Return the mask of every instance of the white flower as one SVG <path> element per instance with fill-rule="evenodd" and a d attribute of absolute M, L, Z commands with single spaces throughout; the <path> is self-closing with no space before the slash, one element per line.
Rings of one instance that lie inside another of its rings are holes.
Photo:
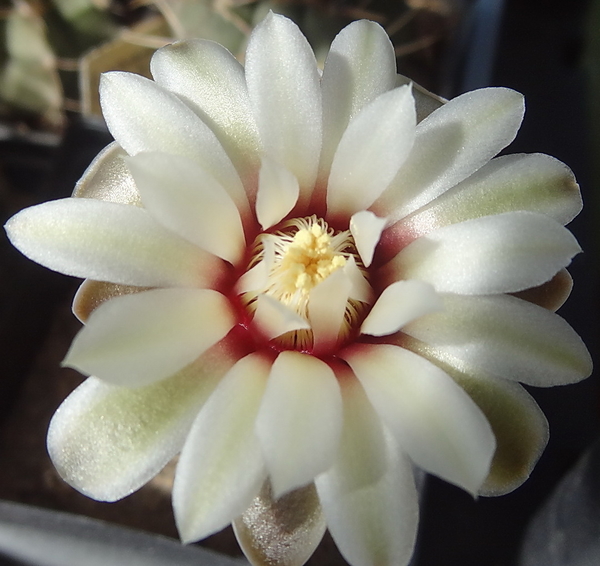
<path fill-rule="evenodd" d="M 580 249 L 564 226 L 581 210 L 579 190 L 567 166 L 543 154 L 495 157 L 516 135 L 524 110 L 522 95 L 504 88 L 482 89 L 444 103 L 396 74 L 393 46 L 379 25 L 364 20 L 347 26 L 334 41 L 321 76 L 306 40 L 290 20 L 271 14 L 251 34 L 244 68 L 219 44 L 187 40 L 158 50 L 152 61 L 153 81 L 120 71 L 104 75 L 101 87 L 102 110 L 116 142 L 103 151 L 85 173 L 72 198 L 47 203 L 19 212 L 6 226 L 12 242 L 30 258 L 63 273 L 87 278 L 75 300 L 75 311 L 86 321 L 64 362 L 91 376 L 59 408 L 49 428 L 48 447 L 57 469 L 72 486 L 95 499 L 115 501 L 138 489 L 181 450 L 173 496 L 176 520 L 184 542 L 203 538 L 233 522 L 244 550 L 255 564 L 302 564 L 312 552 L 327 525 L 345 558 L 354 566 L 407 564 L 417 528 L 417 497 L 412 475 L 413 464 L 475 494 L 498 495 L 514 489 L 528 476 L 547 440 L 547 424 L 539 408 L 518 382 L 544 387 L 578 381 L 591 372 L 590 356 L 576 333 L 554 312 L 571 291 L 566 267 Z"/>

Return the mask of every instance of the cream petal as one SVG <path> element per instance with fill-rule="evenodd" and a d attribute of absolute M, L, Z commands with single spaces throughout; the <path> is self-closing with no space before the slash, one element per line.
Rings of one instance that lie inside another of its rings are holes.
<path fill-rule="evenodd" d="M 201 410 L 188 435 L 179 460 L 173 488 L 173 505 L 178 531 L 183 542 L 187 543 L 204 538 L 224 528 L 246 510 L 264 482 L 266 474 L 258 440 L 254 432 L 254 424 L 270 370 L 270 362 L 258 354 L 252 354 L 237 362 L 221 381 Z"/>
<path fill-rule="evenodd" d="M 397 331 L 406 324 L 419 317 L 443 309 L 443 302 L 430 284 L 417 280 L 402 280 L 388 286 L 382 293 L 364 321 L 360 329 L 361 333 L 376 336 L 382 336 L 391 334 Z"/>
<path fill-rule="evenodd" d="M 417 126 L 413 150 L 388 188 L 374 204 L 372 210 L 380 216 L 389 216 L 390 222 L 401 218 L 426 204 L 479 169 L 513 140 L 521 123 L 524 111 L 524 104 L 522 95 L 512 90 L 503 88 L 486 88 L 464 94 L 450 101 L 432 113 Z"/>
<path fill-rule="evenodd" d="M 417 115 L 417 123 L 419 123 L 429 116 L 433 112 L 445 104 L 447 100 L 433 93 L 416 83 L 415 83 L 409 78 L 398 73 L 397 77 L 396 86 L 401 86 L 407 84 L 413 84 L 413 95 L 415 99 L 415 103 Z"/>
<path fill-rule="evenodd" d="M 101 151 L 89 165 L 76 185 L 72 196 L 78 198 L 90 198 L 124 204 L 141 205 L 141 200 L 133 178 L 123 159 L 128 154 L 114 141 Z"/>
<path fill-rule="evenodd" d="M 146 291 L 152 289 L 149 287 L 140 287 L 125 285 L 121 285 L 88 279 L 80 285 L 73 300 L 72 309 L 73 314 L 82 322 L 85 323 L 93 311 L 103 303 L 115 297 L 137 293 Z"/>
<path fill-rule="evenodd" d="M 582 203 L 579 188 L 570 169 L 561 162 L 549 156 L 541 154 L 516 154 L 495 158 L 475 173 L 424 207 L 387 229 L 385 234 L 395 234 L 400 242 L 415 238 L 442 226 L 458 223 L 470 219 L 507 212 L 522 210 L 546 214 L 562 224 L 567 224 L 581 211 Z"/>
<path fill-rule="evenodd" d="M 239 177 L 231 161 L 212 130 L 180 99 L 154 82 L 141 76 L 129 73 L 114 71 L 101 75 L 100 96 L 103 114 L 110 132 L 128 154 L 133 155 L 143 151 L 151 151 L 180 155 L 194 160 L 217 180 L 228 192 L 244 215 L 248 209 L 248 201 Z"/>
<path fill-rule="evenodd" d="M 250 105 L 245 79 L 243 67 L 228 50 L 216 42 L 199 39 L 192 39 L 174 43 L 158 50 L 152 58 L 150 67 L 153 77 L 158 84 L 181 97 L 184 101 L 213 131 L 243 178 L 252 177 L 259 164 L 260 140 Z M 246 186 L 250 191 L 254 187 Z"/>
<path fill-rule="evenodd" d="M 320 542 L 326 529 L 326 525 L 314 484 L 311 484 L 293 491 L 275 500 L 268 480 L 260 492 L 245 512 L 233 522 L 234 533 L 244 553 L 252 566 L 303 566 L 313 553 Z"/>
<path fill-rule="evenodd" d="M 403 86 L 383 94 L 367 105 L 351 120 L 340 141 L 332 162 L 327 191 L 327 213 L 329 217 L 348 216 L 366 209 L 378 198 L 394 178 L 410 152 L 414 140 L 416 120 L 415 108 L 410 86 Z"/>
<path fill-rule="evenodd" d="M 315 476 L 329 468 L 332 463 L 338 445 L 342 420 L 342 407 L 339 386 L 332 370 L 323 362 L 312 356 L 293 351 L 283 351 L 275 360 L 256 423 L 256 429 L 273 487 L 274 498 L 277 498 L 293 489 L 309 483 Z"/>
<path fill-rule="evenodd" d="M 78 333 L 67 354 L 63 364 L 115 384 L 131 387 L 138 387 L 166 377 L 184 367 L 225 336 L 235 323 L 234 315 L 225 297 L 216 291 L 201 289 L 156 289 L 145 292 L 117 297 L 104 303 L 92 313 L 86 326 Z"/>
<path fill-rule="evenodd" d="M 308 319 L 313 332 L 313 353 L 321 353 L 335 347 L 344 320 L 347 302 L 353 287 L 352 281 L 346 274 L 343 269 L 338 269 L 314 287 L 309 293 L 308 312 Z"/>
<path fill-rule="evenodd" d="M 349 256 L 343 268 L 345 274 L 351 282 L 352 286 L 349 293 L 349 298 L 354 299 L 369 304 L 373 303 L 374 299 L 374 292 L 363 272 L 357 265 L 353 256 Z"/>
<path fill-rule="evenodd" d="M 344 403 L 344 424 L 339 451 L 332 467 L 326 472 L 317 477 L 315 482 L 327 521 L 329 530 L 344 558 L 354 566 L 370 566 L 374 564 L 384 566 L 403 565 L 408 563 L 414 547 L 418 522 L 418 504 L 411 464 L 398 450 L 389 434 L 385 434 L 378 417 L 357 380 L 353 377 L 343 381 L 342 392 Z"/>
<path fill-rule="evenodd" d="M 264 231 L 281 221 L 293 208 L 298 200 L 299 192 L 298 180 L 291 172 L 271 159 L 263 157 L 259 174 L 259 184 L 256 202 L 256 211 L 258 220 Z"/>
<path fill-rule="evenodd" d="M 48 268 L 73 276 L 108 281 L 121 284 L 143 286 L 190 286 L 205 287 L 214 285 L 223 275 L 224 265 L 221 260 L 180 238 L 157 223 L 146 210 L 132 206 L 89 199 L 68 198 L 44 203 L 24 210 L 10 219 L 5 226 L 10 240 L 24 255 Z"/>
<path fill-rule="evenodd" d="M 303 329 L 310 329 L 309 323 L 294 311 L 276 299 L 266 294 L 262 294 L 257 297 L 257 306 L 253 321 L 258 327 L 268 341 L 287 332 Z"/>
<path fill-rule="evenodd" d="M 370 401 L 405 450 L 415 463 L 427 471 L 461 487 L 473 494 L 477 493 L 488 474 L 496 443 L 489 424 L 481 411 L 461 388 L 443 371 L 425 359 L 403 348 L 391 345 L 355 345 L 341 352 L 340 356 L 348 362 L 365 389 Z"/>
<path fill-rule="evenodd" d="M 436 350 L 439 359 L 484 376 L 498 377 L 542 387 L 576 382 L 590 375 L 592 368 L 591 358 L 583 342 L 570 326 L 559 316 L 541 307 L 511 296 L 464 296 L 447 294 L 443 296 L 444 308 L 440 311 L 426 315 L 405 326 L 401 331 L 424 342 Z"/>
<path fill-rule="evenodd" d="M 519 487 L 529 476 L 547 444 L 549 435 L 547 420 L 535 401 L 520 384 L 503 379 L 486 376 L 465 369 L 460 362 L 447 360 L 442 353 L 422 342 L 405 336 L 397 342 L 404 347 L 426 358 L 446 371 L 467 393 L 484 413 L 492 428 L 497 444 L 489 475 L 479 491 L 479 495 L 490 496 L 504 495 Z"/>
<path fill-rule="evenodd" d="M 387 34 L 380 25 L 371 21 L 361 20 L 353 22 L 342 30 L 333 41 L 325 63 L 321 82 L 323 101 L 323 146 L 320 166 L 321 174 L 326 180 L 337 145 L 350 120 L 366 105 L 383 93 L 393 89 L 396 85 L 396 60 L 393 46 Z"/>
<path fill-rule="evenodd" d="M 561 269 L 569 264 L 571 260 L 581 249 L 572 234 L 555 220 L 541 214 L 519 211 L 484 217 L 442 227 L 417 239 L 407 246 L 382 268 L 381 275 L 384 282 L 390 283 L 399 279 L 419 279 L 432 284 L 438 292 L 446 292 L 466 294 L 494 294 L 520 291 L 543 283 L 549 280 Z"/>
<path fill-rule="evenodd" d="M 116 501 L 138 489 L 153 477 L 180 450 L 196 414 L 219 380 L 236 361 L 227 349 L 219 345 L 209 350 L 194 363 L 170 378 L 138 389 L 128 389 L 112 385 L 92 377 L 79 386 L 61 405 L 51 421 L 48 434 L 48 451 L 59 474 L 74 488 L 88 496 L 101 501 Z"/>
<path fill-rule="evenodd" d="M 520 292 L 514 293 L 514 296 L 555 312 L 566 302 L 572 290 L 573 284 L 572 277 L 566 269 L 562 269 L 550 280 L 539 286 L 526 289 Z"/>
<path fill-rule="evenodd" d="M 216 179 L 202 169 L 197 163 L 181 156 L 152 152 L 143 152 L 125 159 L 138 186 L 144 206 L 155 219 L 170 230 L 203 249 L 236 265 L 245 251 L 245 237 L 238 209 L 229 195 Z"/>
<path fill-rule="evenodd" d="M 348 494 L 369 488 L 378 483 L 389 470 L 389 463 L 386 435 L 381 419 L 373 407 L 366 394 L 363 387 L 350 368 L 345 364 L 339 362 L 331 366 L 338 380 L 343 404 L 343 422 L 339 448 L 332 467 L 314 480 L 318 490 L 326 483 L 330 482 L 335 478 L 336 490 L 343 494 Z"/>
<path fill-rule="evenodd" d="M 275 246 L 272 238 L 263 235 L 261 240 L 263 245 L 264 255 L 263 259 L 240 277 L 235 287 L 235 291 L 239 294 L 249 291 L 256 291 L 263 290 L 267 285 L 269 275 L 275 260 Z"/>
<path fill-rule="evenodd" d="M 316 179 L 322 134 L 322 119 L 320 81 L 313 52 L 305 37 L 290 19 L 271 13 L 252 31 L 246 53 L 245 69 L 249 95 L 263 145 L 266 154 L 295 175 L 300 185 L 300 201 L 307 203 Z"/>
<path fill-rule="evenodd" d="M 386 219 L 378 217 L 370 211 L 364 210 L 353 214 L 350 220 L 350 231 L 355 242 L 357 250 L 365 267 L 370 267 L 376 247 L 379 242 L 382 232 L 386 225 Z"/>

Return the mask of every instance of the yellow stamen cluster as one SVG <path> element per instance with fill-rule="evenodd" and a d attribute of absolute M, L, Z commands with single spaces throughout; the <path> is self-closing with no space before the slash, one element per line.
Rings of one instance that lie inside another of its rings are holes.
<path fill-rule="evenodd" d="M 336 270 L 346 264 L 346 258 L 340 253 L 336 253 L 332 245 L 332 237 L 320 224 L 316 223 L 309 227 L 298 230 L 286 250 L 277 268 L 280 273 L 280 286 L 286 290 L 280 299 L 288 303 L 290 297 L 299 292 L 303 295 L 307 295 L 314 286 L 325 279 Z"/>

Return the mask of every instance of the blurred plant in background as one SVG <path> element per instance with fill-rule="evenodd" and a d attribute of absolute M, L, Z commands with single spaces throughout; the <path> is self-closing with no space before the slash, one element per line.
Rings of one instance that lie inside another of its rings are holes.
<path fill-rule="evenodd" d="M 0 119 L 19 131 L 38 129 L 61 133 L 72 113 L 100 116 L 97 96 L 100 73 L 110 70 L 125 70 L 147 75 L 149 59 L 157 48 L 180 39 L 198 37 L 218 41 L 236 55 L 243 53 L 248 35 L 269 9 L 288 16 L 300 26 L 321 62 L 334 36 L 352 20 L 366 18 L 382 23 L 393 40 L 399 62 L 399 70 L 427 88 L 434 88 L 441 61 L 441 52 L 471 0 L 58 0 L 0 0 Z"/>

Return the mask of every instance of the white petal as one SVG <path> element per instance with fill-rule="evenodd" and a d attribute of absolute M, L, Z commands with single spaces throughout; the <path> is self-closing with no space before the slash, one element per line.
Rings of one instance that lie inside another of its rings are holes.
<path fill-rule="evenodd" d="M 308 312 L 308 317 L 313 333 L 313 352 L 321 353 L 335 346 L 343 323 L 347 302 L 353 286 L 351 280 L 342 269 L 338 269 L 314 287 L 309 293 Z"/>
<path fill-rule="evenodd" d="M 471 372 L 458 360 L 450 360 L 444 353 L 421 342 L 403 335 L 397 343 L 414 352 L 443 367 L 456 383 L 464 389 L 483 412 L 491 427 L 496 439 L 497 445 L 489 474 L 479 491 L 479 495 L 498 496 L 511 492 L 522 484 L 529 476 L 548 442 L 548 423 L 543 413 L 535 401 L 520 384 L 500 378 L 485 376 L 475 370 Z"/>
<path fill-rule="evenodd" d="M 89 199 L 69 198 L 45 203 L 23 210 L 8 221 L 5 227 L 12 243 L 29 258 L 51 269 L 73 276 L 140 286 L 211 286 L 222 276 L 224 265 L 221 260 L 180 238 L 157 223 L 146 210 L 133 206 Z"/>
<path fill-rule="evenodd" d="M 496 443 L 489 424 L 481 411 L 463 390 L 443 371 L 425 359 L 405 349 L 390 345 L 356 345 L 342 352 L 341 357 L 347 361 L 363 385 L 370 400 L 381 417 L 416 464 L 428 471 L 476 495 L 488 474 Z"/>
<path fill-rule="evenodd" d="M 251 102 L 265 153 L 294 174 L 299 181 L 301 200 L 308 201 L 315 182 L 321 145 L 322 118 L 319 76 L 313 51 L 304 36 L 293 22 L 282 16 L 270 13 L 251 33 L 246 54 L 246 78 Z"/>
<path fill-rule="evenodd" d="M 581 211 L 582 205 L 580 191 L 573 174 L 567 166 L 554 158 L 541 154 L 517 154 L 498 157 L 492 160 L 478 171 L 427 205 L 387 230 L 400 234 L 406 234 L 413 238 L 445 225 L 452 224 L 479 217 L 520 210 L 526 210 L 548 215 L 562 224 L 567 224 Z"/>
<path fill-rule="evenodd" d="M 377 336 L 381 336 L 391 334 L 397 331 L 409 322 L 426 314 L 443 309 L 443 302 L 431 285 L 417 280 L 403 280 L 392 284 L 386 288 L 375 303 L 361 327 L 361 333 Z"/>
<path fill-rule="evenodd" d="M 308 322 L 291 309 L 276 299 L 266 294 L 262 294 L 257 297 L 257 306 L 253 321 L 264 335 L 268 341 L 289 331 L 311 328 Z"/>
<path fill-rule="evenodd" d="M 133 178 L 123 159 L 128 154 L 114 141 L 101 151 L 89 165 L 76 185 L 72 196 L 78 198 L 91 198 L 124 204 L 140 205 L 140 197 Z"/>
<path fill-rule="evenodd" d="M 293 351 L 283 351 L 274 363 L 256 424 L 256 428 L 272 483 L 275 498 L 295 488 L 309 483 L 315 476 L 329 468 L 333 461 L 339 440 L 342 418 L 342 409 L 339 386 L 332 370 L 323 362 L 312 356 Z"/>
<path fill-rule="evenodd" d="M 365 267 L 370 267 L 376 247 L 379 242 L 381 235 L 386 224 L 386 219 L 378 217 L 370 211 L 364 210 L 354 214 L 350 220 L 350 231 L 354 239 L 357 250 Z"/>
<path fill-rule="evenodd" d="M 149 480 L 181 449 L 187 433 L 198 411 L 222 375 L 236 362 L 224 349 L 215 347 L 207 352 L 194 363 L 172 377 L 151 385 L 133 390 L 108 384 L 94 377 L 89 378 L 66 399 L 56 412 L 50 424 L 48 435 L 48 450 L 53 462 L 61 476 L 76 489 L 88 496 L 101 501 L 115 501 L 138 489 Z"/>
<path fill-rule="evenodd" d="M 266 384 L 271 364 L 258 354 L 251 354 L 237 363 L 222 380 L 200 412 L 191 429 L 180 456 L 173 488 L 173 505 L 178 529 L 183 542 L 187 543 L 204 538 L 226 527 L 236 517 L 243 513 L 259 490 L 266 476 L 259 443 L 254 431 L 254 423 Z"/>
<path fill-rule="evenodd" d="M 243 67 L 228 50 L 216 42 L 199 39 L 193 39 L 174 43 L 156 51 L 151 61 L 151 72 L 156 82 L 170 91 L 180 96 L 191 109 L 212 129 L 243 177 L 258 169 L 259 159 L 260 143 L 248 96 Z"/>
<path fill-rule="evenodd" d="M 562 268 L 569 264 L 573 256 L 582 251 L 570 232 L 553 219 L 541 214 L 520 211 L 479 218 L 443 227 L 417 239 L 403 249 L 382 271 L 384 280 L 389 282 L 404 278 L 418 279 L 431 283 L 438 292 L 448 292 L 466 294 L 490 294 L 514 292 L 539 285 L 549 280 Z"/>
<path fill-rule="evenodd" d="M 385 433 L 378 418 L 357 381 L 353 378 L 343 382 L 342 390 L 344 402 L 344 425 L 339 452 L 331 469 L 317 477 L 315 481 L 327 520 L 329 530 L 344 558 L 353 566 L 370 566 L 374 564 L 389 566 L 408 563 L 414 546 L 418 521 L 418 505 L 411 465 Z"/>
<path fill-rule="evenodd" d="M 216 291 L 197 289 L 158 289 L 117 297 L 100 305 L 91 315 L 85 327 L 78 333 L 69 350 L 63 364 L 116 384 L 134 387 L 147 384 L 166 377 L 190 363 L 207 349 L 225 336 L 235 323 L 234 315 L 225 297 Z"/>
<path fill-rule="evenodd" d="M 340 141 L 333 160 L 327 188 L 327 216 L 350 215 L 367 208 L 375 201 L 394 178 L 411 150 L 414 140 L 416 120 L 415 108 L 410 86 L 403 86 L 383 94 L 363 108 L 359 114 L 350 122 Z"/>
<path fill-rule="evenodd" d="M 524 104 L 522 95 L 509 89 L 501 88 L 486 88 L 466 93 L 448 102 L 430 115 L 418 125 L 413 150 L 396 177 L 371 209 L 380 216 L 389 216 L 390 221 L 399 219 L 427 203 L 473 173 L 508 145 L 515 137 L 523 117 Z"/>
<path fill-rule="evenodd" d="M 256 203 L 256 211 L 258 220 L 264 230 L 278 223 L 292 210 L 298 200 L 299 192 L 298 180 L 291 172 L 271 159 L 263 157 L 259 175 L 259 185 Z"/>
<path fill-rule="evenodd" d="M 323 98 L 323 147 L 320 167 L 323 177 L 327 178 L 335 150 L 350 120 L 367 104 L 383 93 L 393 89 L 396 85 L 396 60 L 393 46 L 387 34 L 380 25 L 372 21 L 360 20 L 352 23 L 343 29 L 333 41 L 325 63 L 321 82 Z"/>
<path fill-rule="evenodd" d="M 349 298 L 357 300 L 365 303 L 370 304 L 374 301 L 374 291 L 362 271 L 357 265 L 353 256 L 349 256 L 343 268 L 343 271 L 350 280 L 352 284 L 349 294 Z"/>
<path fill-rule="evenodd" d="M 228 192 L 243 213 L 248 209 L 248 202 L 240 179 L 231 161 L 212 130 L 181 100 L 149 79 L 129 73 L 115 71 L 101 75 L 100 94 L 103 114 L 110 131 L 117 141 L 129 155 L 134 155 L 143 151 L 154 151 L 185 156 L 194 160 L 217 179 Z"/>
<path fill-rule="evenodd" d="M 236 284 L 235 289 L 236 293 L 240 294 L 249 291 L 258 291 L 263 289 L 267 286 L 268 280 L 275 258 L 275 248 L 273 239 L 264 234 L 261 239 L 263 244 L 264 256 L 257 264 L 241 276 Z"/>
<path fill-rule="evenodd" d="M 138 187 L 144 206 L 161 224 L 199 247 L 228 261 L 235 265 L 240 259 L 245 250 L 245 238 L 238 209 L 224 188 L 210 175 L 194 162 L 184 157 L 153 152 L 143 152 L 126 159 Z"/>
<path fill-rule="evenodd" d="M 403 332 L 434 347 L 443 360 L 448 358 L 450 363 L 484 375 L 500 377 L 542 387 L 576 382 L 591 374 L 592 364 L 588 351 L 579 337 L 561 317 L 541 307 L 510 296 L 498 296 L 466 297 L 458 295 L 444 295 L 444 310 L 421 317 L 403 328 Z"/>

